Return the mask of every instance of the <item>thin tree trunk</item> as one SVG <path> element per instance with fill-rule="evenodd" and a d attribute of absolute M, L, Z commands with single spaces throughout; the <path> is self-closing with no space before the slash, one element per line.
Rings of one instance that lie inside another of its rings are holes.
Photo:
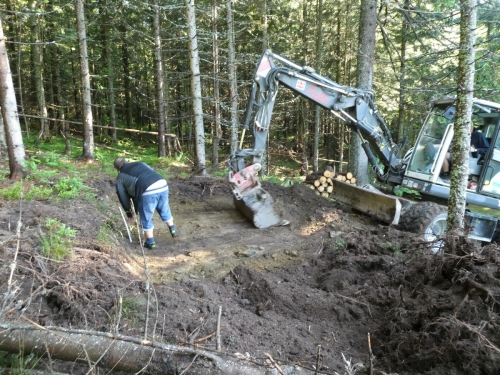
<path fill-rule="evenodd" d="M 263 47 L 263 51 L 264 51 L 269 48 L 268 24 L 268 15 L 267 0 L 263 0 L 262 7 L 262 33 Z"/>
<path fill-rule="evenodd" d="M 340 84 L 342 83 L 341 76 L 342 68 L 344 68 L 344 74 L 347 74 L 345 69 L 347 58 L 347 48 L 344 48 L 344 54 L 341 53 L 342 49 L 342 44 L 343 38 L 338 37 L 336 43 L 336 50 L 337 56 L 343 56 L 342 61 L 340 58 L 336 59 L 336 81 Z M 338 146 L 335 148 L 339 150 L 338 151 L 338 171 L 343 172 L 344 145 L 344 122 L 336 118 L 334 121 L 337 125 L 338 131 L 337 142 Z M 341 8 L 339 8 L 337 12 L 337 35 L 341 36 L 342 26 Z M 348 13 L 346 12 L 346 18 Z"/>
<path fill-rule="evenodd" d="M 155 56 L 156 76 L 155 74 L 157 93 L 157 105 L 158 127 L 158 157 L 166 157 L 165 136 L 165 123 L 166 125 L 164 102 L 164 86 L 163 88 L 164 81 L 163 66 L 161 48 L 160 23 L 159 10 L 158 2 L 156 2 L 154 9 L 154 23 L 153 23 L 155 43 Z"/>
<path fill-rule="evenodd" d="M 401 37 L 400 60 L 400 76 L 399 81 L 400 85 L 399 100 L 398 123 L 398 129 L 396 141 L 399 142 L 403 139 L 404 133 L 404 128 L 405 108 L 404 104 L 405 100 L 405 90 L 406 68 L 406 61 L 407 35 L 409 30 L 408 23 L 409 22 L 408 18 L 409 16 L 406 10 L 409 9 L 409 0 L 405 0 L 404 6 L 404 10 L 402 12 L 402 22 Z"/>
<path fill-rule="evenodd" d="M 5 133 L 5 128 L 3 120 L 3 116 L 1 114 L 1 106 L 0 109 L 0 155 L 1 155 L 5 152 L 7 156 L 7 143 Z"/>
<path fill-rule="evenodd" d="M 302 120 L 299 124 L 299 145 L 302 147 L 301 158 L 302 165 L 301 170 L 307 174 L 308 168 L 309 134 L 308 107 L 309 103 L 303 98 L 300 99 L 301 107 Z M 307 0 L 302 0 L 302 35 L 303 65 L 307 67 L 309 54 L 308 48 L 309 36 L 308 11 L 308 4 Z"/>
<path fill-rule="evenodd" d="M 323 18 L 323 0 L 318 0 L 317 5 L 317 15 L 316 22 L 317 20 L 316 51 L 317 65 L 316 70 L 318 74 L 321 74 L 322 64 L 323 42 L 323 24 L 322 26 Z M 318 166 L 319 150 L 320 127 L 321 121 L 321 108 L 316 105 L 315 112 L 314 137 L 313 154 L 313 170 L 314 172 L 318 171 L 319 165 Z"/>
<path fill-rule="evenodd" d="M 17 105 L 13 83 L 12 76 L 10 69 L 2 23 L 0 17 L 0 102 L 2 105 L 0 108 L 3 119 L 9 159 L 10 179 L 15 180 L 24 177 L 24 163 L 25 153 L 21 129 L 18 116 Z"/>
<path fill-rule="evenodd" d="M 219 159 L 219 146 L 222 135 L 221 121 L 220 104 L 219 75 L 220 74 L 219 59 L 218 31 L 217 26 L 218 13 L 217 0 L 212 0 L 212 23 L 213 45 L 213 55 L 214 89 L 215 113 L 215 120 L 213 134 L 212 166 L 214 169 L 218 169 Z"/>
<path fill-rule="evenodd" d="M 91 102 L 91 90 L 86 37 L 86 30 L 85 21 L 83 0 L 76 0 L 76 12 L 78 32 L 79 48 L 80 54 L 82 93 L 82 103 L 83 125 L 84 134 L 83 141 L 83 150 L 82 157 L 88 162 L 94 161 L 94 148 L 93 125 Z"/>
<path fill-rule="evenodd" d="M 123 88 L 124 92 L 125 104 L 124 113 L 126 121 L 127 128 L 132 128 L 132 113 L 131 109 L 132 107 L 131 92 L 132 86 L 131 88 L 130 69 L 130 64 L 128 44 L 127 37 L 127 32 L 125 28 L 123 28 L 122 35 L 122 54 L 123 72 L 124 80 L 123 78 L 124 86 Z"/>
<path fill-rule="evenodd" d="M 231 121 L 231 128 L 230 151 L 231 155 L 235 153 L 238 147 L 238 118 L 237 114 L 238 106 L 237 83 L 236 71 L 235 46 L 234 33 L 233 16 L 233 12 L 232 8 L 233 4 L 233 0 L 227 0 L 226 4 L 227 10 L 228 38 L 228 54 L 229 52 L 228 61 L 230 93 Z M 263 170 L 265 170 L 265 166 L 263 164 Z"/>
<path fill-rule="evenodd" d="M 192 74 L 191 79 L 191 87 L 193 99 L 193 107 L 195 119 L 195 134 L 196 156 L 196 173 L 203 176 L 207 174 L 206 170 L 205 149 L 204 129 L 203 118 L 201 81 L 200 74 L 197 33 L 195 13 L 195 7 L 194 0 L 186 0 L 189 35 L 190 61 L 191 70 Z"/>
<path fill-rule="evenodd" d="M 116 104 L 115 100 L 114 79 L 114 71 L 112 55 L 111 40 L 111 35 L 110 26 L 112 21 L 110 16 L 108 7 L 111 6 L 106 0 L 106 6 L 104 24 L 103 28 L 104 40 L 104 52 L 106 63 L 107 72 L 108 100 L 108 106 L 109 110 L 110 120 L 109 124 L 111 129 L 110 133 L 111 133 L 113 143 L 117 142 L 116 117 Z"/>
<path fill-rule="evenodd" d="M 456 231 L 463 236 L 464 222 L 464 217 L 466 205 L 466 189 L 468 177 L 468 164 L 470 148 L 470 131 L 472 112 L 472 103 L 474 88 L 475 50 L 474 46 L 475 40 L 475 32 L 477 20 L 476 0 L 460 0 L 460 11 L 461 15 L 460 28 L 460 42 L 459 57 L 457 77 L 457 109 L 454 124 L 454 140 L 452 150 L 452 154 L 454 165 L 451 174 L 450 195 L 448 205 L 448 215 L 447 219 L 448 227 L 447 231 Z"/>
<path fill-rule="evenodd" d="M 71 154 L 70 130 L 70 125 L 64 121 L 66 112 L 65 111 L 65 107 L 66 101 L 62 93 L 62 85 L 60 73 L 60 59 L 54 58 L 54 75 L 56 90 L 56 98 L 58 105 L 58 119 L 60 120 L 60 124 L 65 140 L 65 150 L 64 152 L 67 156 Z M 55 45 L 53 52 L 56 57 L 59 55 L 59 46 Z"/>
<path fill-rule="evenodd" d="M 357 63 L 357 86 L 368 90 L 372 88 L 374 67 L 375 39 L 375 35 L 377 16 L 376 10 L 377 0 L 361 0 L 361 8 L 359 30 L 359 37 Z M 357 185 L 364 185 L 369 182 L 368 169 L 368 159 L 361 145 L 362 143 L 360 136 L 353 135 L 351 139 L 349 165 L 349 169 L 357 178 Z"/>
<path fill-rule="evenodd" d="M 23 90 L 21 70 L 21 66 L 22 57 L 21 59 L 22 52 L 21 43 L 17 43 L 17 80 L 18 84 L 19 100 L 20 107 L 24 112 L 23 94 Z M 28 121 L 26 117 L 23 117 L 25 127 L 26 131 L 26 138 L 29 142 L 30 138 L 30 130 Z M 19 30 L 18 35 L 20 35 L 20 31 Z M 21 26 L 18 27 L 21 28 Z"/>
<path fill-rule="evenodd" d="M 40 131 L 35 143 L 41 139 L 45 141 L 50 140 L 50 132 L 47 119 L 48 116 L 45 99 L 45 94 L 43 82 L 43 73 L 42 71 L 43 57 L 40 35 L 40 24 L 37 13 L 37 4 L 35 0 L 31 0 L 28 6 L 32 12 L 30 16 L 31 40 L 31 50 L 33 66 L 33 76 L 36 96 L 40 120 Z"/>

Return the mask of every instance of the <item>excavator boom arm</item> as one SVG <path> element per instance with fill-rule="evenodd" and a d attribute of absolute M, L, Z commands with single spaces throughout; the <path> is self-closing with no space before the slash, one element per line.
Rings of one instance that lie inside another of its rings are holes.
<path fill-rule="evenodd" d="M 280 85 L 284 86 L 323 108 L 346 123 L 353 131 L 361 137 L 363 147 L 371 164 L 381 179 L 390 167 L 393 171 L 401 169 L 402 160 L 398 158 L 398 147 L 394 143 L 385 122 L 381 117 L 373 102 L 373 94 L 370 90 L 366 90 L 340 85 L 329 79 L 318 74 L 310 67 L 302 67 L 266 49 L 260 59 L 254 74 L 254 81 L 245 116 L 243 127 L 248 130 L 252 124 L 252 131 L 255 138 L 253 149 L 245 150 L 239 150 L 235 156 L 237 160 L 253 154 L 255 162 L 260 162 L 265 147 L 276 96 Z M 282 63 L 279 67 L 276 62 Z M 382 168 L 378 162 L 383 163 Z M 234 166 L 238 171 L 240 167 Z"/>
<path fill-rule="evenodd" d="M 316 73 L 312 68 L 300 66 L 266 49 L 260 59 L 254 74 L 251 94 L 248 101 L 239 147 L 229 162 L 229 181 L 232 187 L 235 204 L 259 229 L 284 223 L 274 211 L 272 198 L 262 187 L 258 178 L 266 145 L 272 115 L 279 86 L 282 85 L 318 105 L 344 121 L 362 139 L 362 146 L 379 180 L 387 182 L 388 177 L 403 171 L 402 162 L 397 156 L 397 146 L 393 143 L 389 130 L 374 105 L 372 91 L 340 85 L 331 80 Z M 254 138 L 253 148 L 242 148 L 245 131 L 250 129 Z M 252 157 L 252 163 L 248 166 L 245 160 Z"/>

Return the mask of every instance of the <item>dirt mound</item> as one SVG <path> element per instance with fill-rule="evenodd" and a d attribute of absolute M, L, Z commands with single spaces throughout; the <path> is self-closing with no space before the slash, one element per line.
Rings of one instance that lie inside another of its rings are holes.
<path fill-rule="evenodd" d="M 20 217 L 23 223 L 14 283 L 19 290 L 4 318 L 12 321 L 29 319 L 37 324 L 120 332 L 130 336 L 152 338 L 182 345 L 196 345 L 215 350 L 217 324 L 220 323 L 222 351 L 264 363 L 268 352 L 278 363 L 295 365 L 329 374 L 346 374 L 346 360 L 367 365 L 368 351 L 367 336 L 370 332 L 375 369 L 400 374 L 500 374 L 499 289 L 500 271 L 497 245 L 490 245 L 477 252 L 471 243 L 448 239 L 450 254 L 434 255 L 408 233 L 372 220 L 336 203 L 318 196 L 305 185 L 296 184 L 289 188 L 267 183 L 262 185 L 272 195 L 289 226 L 257 230 L 234 208 L 230 188 L 224 180 L 209 178 L 176 179 L 169 181 L 171 206 L 180 237 L 172 239 L 164 223 L 154 221 L 157 249 L 150 251 L 141 249 L 137 228 L 132 228 L 130 241 L 120 216 L 113 180 L 95 175 L 89 182 L 98 199 L 59 200 L 20 202 L 0 201 L 0 241 L 4 244 L 0 258 L 0 279 L 4 295 L 16 246 L 15 226 Z M 40 226 L 47 217 L 56 218 L 77 231 L 73 256 L 68 261 L 54 262 L 40 255 Z M 66 363 L 56 364 L 51 368 L 68 370 Z"/>

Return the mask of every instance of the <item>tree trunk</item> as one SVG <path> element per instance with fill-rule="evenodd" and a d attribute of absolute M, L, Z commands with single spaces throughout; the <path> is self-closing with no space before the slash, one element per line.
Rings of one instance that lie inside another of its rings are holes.
<path fill-rule="evenodd" d="M 214 87 L 215 117 L 214 121 L 213 138 L 212 147 L 213 145 L 212 156 L 212 167 L 216 169 L 218 168 L 219 160 L 219 146 L 222 135 L 221 121 L 220 104 L 219 75 L 220 71 L 219 62 L 219 51 L 217 29 L 218 10 L 217 5 L 217 0 L 212 0 L 212 23 L 213 45 L 213 59 Z"/>
<path fill-rule="evenodd" d="M 139 339 L 132 337 L 102 332 L 78 330 L 71 330 L 55 327 L 40 329 L 34 326 L 14 325 L 4 322 L 0 324 L 0 350 L 15 353 L 47 355 L 47 348 L 50 348 L 50 360 L 55 359 L 86 364 L 92 363 L 92 371 L 96 366 L 117 371 L 136 373 L 173 375 L 188 372 L 193 375 L 274 375 L 278 373 L 273 366 L 264 365 L 258 366 L 250 364 L 244 359 L 238 360 L 234 357 L 187 347 Z M 282 366 L 283 374 L 312 375 L 312 371 L 300 371 L 294 367 Z"/>
<path fill-rule="evenodd" d="M 264 51 L 269 48 L 269 44 L 268 25 L 268 17 L 269 19 L 268 13 L 267 0 L 263 0 L 262 3 L 262 33 L 263 51 Z"/>
<path fill-rule="evenodd" d="M 237 118 L 238 103 L 236 70 L 235 47 L 234 33 L 233 16 L 233 12 L 232 8 L 233 2 L 232 0 L 227 0 L 226 7 L 227 5 L 228 44 L 228 61 L 230 94 L 231 120 L 231 129 L 230 150 L 231 156 L 235 153 L 238 147 L 238 116 Z M 262 170 L 266 170 L 264 164 Z"/>
<path fill-rule="evenodd" d="M 110 119 L 109 125 L 111 129 L 110 133 L 111 133 L 113 143 L 117 143 L 116 116 L 116 108 L 114 84 L 114 71 L 112 55 L 111 40 L 111 33 L 110 29 L 112 20 L 110 16 L 110 11 L 109 7 L 113 5 L 106 3 L 103 31 L 104 37 L 104 53 L 106 62 L 108 91 L 108 104 Z"/>
<path fill-rule="evenodd" d="M 301 110 L 301 116 L 302 120 L 299 125 L 299 131 L 298 142 L 302 149 L 301 156 L 301 164 L 302 162 L 301 170 L 307 174 L 309 168 L 308 163 L 309 139 L 309 123 L 308 119 L 309 115 L 308 110 L 308 102 L 305 98 L 301 98 L 300 102 Z M 309 27 L 308 0 L 302 0 L 302 34 L 301 36 L 302 40 L 303 62 L 303 66 L 308 66 L 308 60 L 309 52 L 308 48 L 309 36 Z"/>
<path fill-rule="evenodd" d="M 372 89 L 374 66 L 375 40 L 375 33 L 377 22 L 377 15 L 376 10 L 377 0 L 361 0 L 361 8 L 359 30 L 359 35 L 357 63 L 357 85 L 359 88 Z M 355 135 L 351 137 L 349 166 L 349 170 L 353 171 L 358 178 L 357 185 L 364 185 L 369 182 L 368 169 L 368 159 L 361 145 L 362 143 L 360 136 Z"/>
<path fill-rule="evenodd" d="M 21 129 L 18 116 L 17 105 L 13 83 L 12 76 L 10 69 L 1 19 L 0 20 L 0 103 L 3 103 L 0 108 L 3 119 L 9 158 L 10 180 L 16 180 L 24 177 L 24 163 L 25 153 Z"/>
<path fill-rule="evenodd" d="M 5 128 L 3 120 L 3 116 L 1 114 L 1 106 L 0 109 L 0 155 L 1 155 L 5 152 L 7 156 L 6 150 L 7 152 L 7 143 L 5 133 Z"/>
<path fill-rule="evenodd" d="M 40 24 L 37 13 L 38 10 L 36 1 L 30 0 L 29 7 L 32 12 L 30 16 L 31 40 L 31 50 L 33 66 L 33 77 L 38 108 L 40 119 L 40 131 L 38 136 L 35 141 L 35 143 L 42 139 L 46 141 L 50 140 L 50 135 L 49 124 L 47 120 L 48 116 L 46 105 L 42 67 L 43 61 L 43 56 L 40 37 Z"/>
<path fill-rule="evenodd" d="M 82 104 L 83 126 L 84 133 L 83 140 L 83 150 L 82 157 L 88 162 L 92 162 L 94 159 L 94 144 L 91 101 L 91 92 L 90 77 L 86 38 L 86 30 L 85 21 L 83 0 L 76 0 L 76 13 L 79 45 L 80 57 L 80 66 L 82 90 Z"/>
<path fill-rule="evenodd" d="M 404 8 L 401 14 L 402 16 L 401 40 L 400 55 L 400 76 L 399 81 L 400 85 L 399 100 L 398 123 L 398 128 L 396 140 L 398 144 L 403 139 L 404 135 L 404 127 L 405 109 L 404 105 L 405 101 L 405 92 L 406 88 L 405 84 L 406 72 L 406 60 L 407 36 L 409 28 L 408 26 L 409 20 L 408 21 L 409 16 L 407 12 L 409 8 L 409 0 L 405 0 Z"/>
<path fill-rule="evenodd" d="M 457 77 L 457 108 L 454 124 L 454 140 L 452 150 L 452 154 L 454 166 L 451 172 L 450 197 L 448 203 L 448 218 L 447 216 L 448 231 L 458 231 L 459 234 L 463 234 L 464 222 L 464 217 L 466 205 L 466 191 L 468 176 L 468 164 L 470 148 L 470 131 L 472 111 L 472 103 L 474 87 L 475 52 L 474 44 L 475 40 L 476 19 L 477 15 L 476 4 L 476 0 L 460 0 L 460 7 L 461 16 L 460 27 L 460 40 L 459 57 Z"/>
<path fill-rule="evenodd" d="M 316 49 L 317 65 L 316 70 L 318 74 L 321 74 L 322 64 L 323 42 L 323 24 L 322 26 L 323 18 L 323 0 L 318 0 L 317 5 L 317 14 L 316 19 L 317 23 L 316 38 Z M 316 105 L 315 112 L 314 137 L 313 154 L 313 171 L 317 171 L 319 166 L 318 164 L 319 152 L 319 140 L 320 136 L 321 116 L 321 108 Z"/>
<path fill-rule="evenodd" d="M 194 0 L 186 0 L 187 12 L 187 20 L 189 31 L 189 41 L 191 74 L 191 88 L 193 100 L 193 107 L 195 119 L 195 135 L 196 157 L 196 169 L 195 173 L 203 176 L 207 174 L 206 170 L 205 149 L 204 129 L 203 118 L 200 71 L 199 62 L 198 43 Z"/>
<path fill-rule="evenodd" d="M 55 45 L 57 46 L 53 46 L 54 62 L 54 75 L 56 94 L 56 99 L 59 107 L 57 112 L 60 123 L 61 129 L 65 139 L 65 149 L 64 153 L 67 155 L 71 155 L 70 129 L 70 125 L 65 120 L 66 113 L 65 108 L 66 100 L 62 93 L 62 85 L 60 71 L 60 60 L 56 57 L 59 56 L 59 46 Z"/>
<path fill-rule="evenodd" d="M 123 94 L 125 101 L 124 115 L 126 120 L 126 124 L 127 128 L 132 128 L 132 114 L 131 110 L 132 106 L 131 93 L 132 88 L 131 79 L 129 51 L 127 37 L 127 31 L 125 27 L 123 27 L 122 34 L 122 53 L 123 75 L 123 82 L 124 86 L 123 89 L 124 93 Z"/>
<path fill-rule="evenodd" d="M 160 20 L 159 14 L 160 10 L 157 2 L 154 7 L 154 23 L 153 23 L 155 43 L 155 55 L 156 75 L 155 77 L 156 81 L 157 97 L 156 95 L 157 103 L 158 129 L 158 157 L 166 157 L 165 136 L 165 127 L 166 121 L 165 117 L 164 94 L 164 82 L 163 65 L 161 49 Z"/>

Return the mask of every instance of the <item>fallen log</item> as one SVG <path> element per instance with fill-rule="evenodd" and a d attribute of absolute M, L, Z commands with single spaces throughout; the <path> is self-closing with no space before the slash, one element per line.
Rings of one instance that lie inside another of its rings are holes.
<path fill-rule="evenodd" d="M 6 322 L 0 322 L 0 351 L 6 351 L 11 353 L 27 355 L 31 353 L 65 361 L 76 362 L 88 365 L 94 373 L 94 368 L 98 367 L 131 373 L 135 373 L 172 375 L 182 373 L 189 367 L 189 374 L 198 375 L 230 375 L 234 374 L 251 375 L 276 375 L 275 368 L 268 365 L 249 361 L 246 357 L 241 358 L 221 352 L 212 352 L 194 347 L 186 347 L 153 341 L 144 340 L 128 336 L 103 332 L 62 328 L 58 327 L 43 327 L 36 325 L 19 325 Z M 281 366 L 285 375 L 294 374 L 313 375 L 313 371 L 306 369 L 298 369 L 294 366 Z M 213 366 L 207 366 L 207 360 L 213 363 Z"/>

